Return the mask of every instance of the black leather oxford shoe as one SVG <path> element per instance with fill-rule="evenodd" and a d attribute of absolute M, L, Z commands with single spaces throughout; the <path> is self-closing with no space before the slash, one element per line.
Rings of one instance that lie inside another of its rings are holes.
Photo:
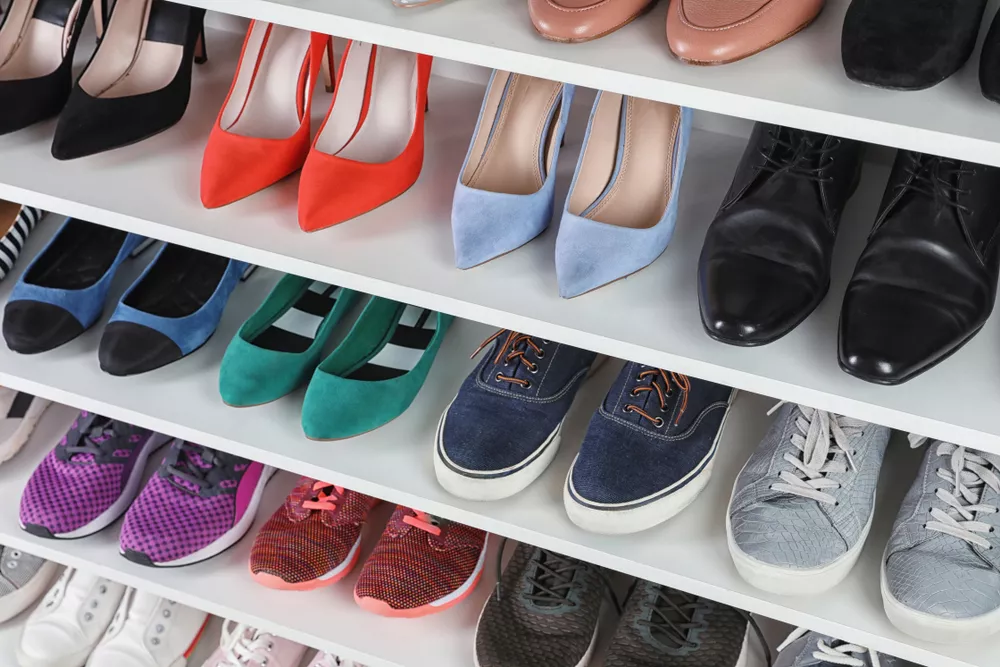
<path fill-rule="evenodd" d="M 854 141 L 772 125 L 757 123 L 722 207 L 708 230 L 699 262 L 699 300 L 703 325 L 710 336 L 723 342 L 747 347 L 769 343 L 788 333 L 811 313 L 824 297 L 829 285 L 832 252 L 842 211 L 858 182 L 864 145 Z"/>
<path fill-rule="evenodd" d="M 897 156 L 879 214 L 846 292 L 840 319 L 839 340 L 839 364 L 848 373 L 870 382 L 893 385 L 905 382 L 951 355 L 975 335 L 987 320 L 994 305 L 998 275 L 997 233 L 1000 228 L 1000 169 L 911 152 L 901 152 Z"/>

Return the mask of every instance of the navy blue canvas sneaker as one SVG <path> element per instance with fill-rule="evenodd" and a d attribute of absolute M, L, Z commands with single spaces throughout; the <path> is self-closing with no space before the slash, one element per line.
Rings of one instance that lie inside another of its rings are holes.
<path fill-rule="evenodd" d="M 442 486 L 454 495 L 471 500 L 494 500 L 508 497 L 525 488 L 547 468 L 558 451 L 562 423 L 579 388 L 596 362 L 595 353 L 502 329 L 483 343 L 477 352 L 489 346 L 490 350 L 464 382 L 455 398 L 441 417 L 436 436 L 434 464 L 437 477 Z"/>
<path fill-rule="evenodd" d="M 669 519 L 690 504 L 706 485 L 710 477 L 718 442 L 736 390 L 728 387 L 631 362 L 625 365 L 590 423 L 579 453 L 570 469 L 564 491 L 565 506 L 572 521 L 584 529 L 605 534 L 625 534 L 647 529 Z"/>

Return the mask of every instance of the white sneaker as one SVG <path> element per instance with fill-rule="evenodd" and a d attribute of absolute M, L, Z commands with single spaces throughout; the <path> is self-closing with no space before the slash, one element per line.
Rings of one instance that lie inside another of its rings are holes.
<path fill-rule="evenodd" d="M 306 651 L 306 647 L 244 624 L 240 624 L 228 619 L 222 629 L 219 647 L 201 667 L 297 667 Z"/>
<path fill-rule="evenodd" d="M 0 462 L 6 461 L 16 454 L 29 439 L 43 412 L 50 405 L 50 401 L 5 387 L 0 387 Z"/>
<path fill-rule="evenodd" d="M 0 545 L 0 624 L 18 615 L 29 607 L 47 591 L 59 567 L 57 564 L 23 552 L 17 549 Z"/>
<path fill-rule="evenodd" d="M 87 662 L 87 667 L 186 667 L 188 658 L 197 644 L 208 618 L 206 613 L 145 592 L 130 588 L 123 598 L 105 635 Z"/>
<path fill-rule="evenodd" d="M 317 652 L 312 661 L 309 663 L 308 667 L 367 667 L 360 663 L 342 658 L 333 654 L 322 652 Z"/>
<path fill-rule="evenodd" d="M 20 667 L 83 667 L 84 663 L 107 629 L 125 592 L 125 586 L 68 567 L 31 614 L 25 624 L 16 654 Z"/>

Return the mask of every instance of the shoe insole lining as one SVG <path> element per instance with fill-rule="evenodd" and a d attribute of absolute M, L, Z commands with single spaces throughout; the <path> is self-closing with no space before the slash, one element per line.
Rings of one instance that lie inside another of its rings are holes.
<path fill-rule="evenodd" d="M 280 352 L 299 353 L 306 351 L 312 344 L 322 323 L 334 308 L 341 288 L 315 281 L 303 293 L 292 306 L 256 337 L 252 341 L 255 346 Z"/>
<path fill-rule="evenodd" d="M 204 306 L 216 290 L 228 266 L 228 259 L 207 253 L 174 245 L 168 245 L 156 259 L 149 271 L 122 301 L 127 305 L 147 313 L 161 317 L 176 318 L 191 315 Z"/>
<path fill-rule="evenodd" d="M 73 219 L 60 231 L 52 243 L 26 273 L 24 279 L 26 283 L 56 289 L 75 290 L 88 288 L 96 284 L 112 265 L 127 237 L 126 232 Z"/>
<path fill-rule="evenodd" d="M 82 0 L 78 0 L 67 8 L 66 0 L 15 0 L 8 9 L 9 14 L 0 32 L 0 80 L 22 80 L 46 76 L 55 72 L 62 63 Z"/>
<path fill-rule="evenodd" d="M 401 376 L 414 369 L 430 344 L 436 331 L 437 318 L 433 311 L 407 305 L 401 315 L 397 326 L 389 342 L 363 366 L 349 375 L 349 379 L 365 381 L 377 381 L 390 379 Z"/>

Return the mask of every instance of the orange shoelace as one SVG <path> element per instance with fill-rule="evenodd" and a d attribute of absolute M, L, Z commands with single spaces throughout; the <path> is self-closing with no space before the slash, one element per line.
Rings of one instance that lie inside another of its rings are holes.
<path fill-rule="evenodd" d="M 542 359 L 545 355 L 544 350 L 535 342 L 531 336 L 508 330 L 501 329 L 484 341 L 469 358 L 473 358 L 502 335 L 507 332 L 507 338 L 500 347 L 493 362 L 495 365 L 503 360 L 505 366 L 511 362 L 517 360 L 524 364 L 528 371 L 534 373 L 539 368 L 525 356 L 529 349 L 533 352 L 537 359 Z M 526 388 L 530 386 L 530 381 L 504 375 L 499 372 L 496 376 L 497 381 L 514 383 Z M 523 348 L 517 349 L 524 343 Z"/>
<path fill-rule="evenodd" d="M 674 425 L 678 424 L 687 407 L 688 397 L 691 387 L 691 382 L 688 376 L 673 372 L 668 373 L 661 369 L 651 369 L 640 372 L 635 381 L 640 382 L 648 377 L 654 376 L 649 385 L 640 386 L 633 389 L 629 394 L 634 398 L 646 392 L 656 392 L 661 411 L 665 410 L 667 405 L 667 399 L 673 395 L 671 387 L 671 380 L 682 393 L 681 402 Z M 661 417 L 653 417 L 638 406 L 633 404 L 628 404 L 622 409 L 626 412 L 633 412 L 650 421 L 658 428 L 663 427 L 664 421 Z M 662 378 L 663 386 L 657 383 Z"/>
<path fill-rule="evenodd" d="M 403 521 L 405 523 L 436 536 L 440 536 L 441 529 L 436 518 L 429 514 L 418 510 L 412 510 L 415 515 L 405 515 Z"/>
<path fill-rule="evenodd" d="M 345 492 L 345 488 L 320 481 L 316 481 L 313 485 L 312 489 L 315 494 L 315 500 L 308 500 L 303 502 L 303 508 L 311 510 L 322 510 L 335 511 L 337 508 L 337 502 L 341 500 Z M 330 488 L 334 489 L 332 493 L 325 491 Z"/>

